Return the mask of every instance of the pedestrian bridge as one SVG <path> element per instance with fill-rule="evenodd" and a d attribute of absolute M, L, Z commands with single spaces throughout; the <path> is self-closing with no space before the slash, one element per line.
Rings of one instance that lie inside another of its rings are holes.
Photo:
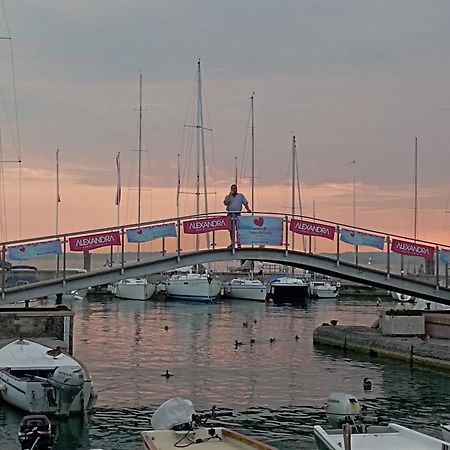
<path fill-rule="evenodd" d="M 311 217 L 262 212 L 243 216 L 238 221 L 219 213 L 197 216 L 189 216 L 142 223 L 123 225 L 1 243 L 2 256 L 1 305 L 116 282 L 120 279 L 165 273 L 182 267 L 200 264 L 215 266 L 237 260 L 256 260 L 282 267 L 290 266 L 299 274 L 301 269 L 328 275 L 349 281 L 387 289 L 450 305 L 450 293 L 448 279 L 448 263 L 450 251 L 445 245 L 352 226 Z M 38 275 L 34 280 L 25 278 L 32 270 Z M 73 271 L 74 267 L 86 269 Z"/>

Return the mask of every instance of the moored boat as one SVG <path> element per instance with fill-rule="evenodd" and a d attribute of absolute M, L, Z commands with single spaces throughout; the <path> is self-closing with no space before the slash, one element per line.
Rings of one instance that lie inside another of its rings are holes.
<path fill-rule="evenodd" d="M 20 409 L 35 414 L 53 414 L 66 417 L 73 413 L 83 413 L 92 407 L 96 398 L 92 382 L 86 367 L 74 358 L 64 352 L 58 346 L 54 349 L 37 343 L 31 340 L 18 338 L 0 349 L 0 394 L 3 400 Z"/>
<path fill-rule="evenodd" d="M 441 424 L 441 429 L 443 437 L 443 440 L 450 443 L 450 424 L 444 425 L 446 424 Z"/>
<path fill-rule="evenodd" d="M 309 293 L 308 284 L 301 279 L 296 277 L 291 277 L 284 275 L 280 276 L 273 276 L 268 280 L 267 295 L 267 300 L 276 304 L 289 303 L 293 304 L 297 303 L 301 303 L 305 301 L 309 298 Z"/>
<path fill-rule="evenodd" d="M 332 285 L 329 281 L 311 281 L 309 284 L 309 293 L 311 297 L 318 298 L 335 298 L 339 295 L 338 289 L 336 285 Z"/>
<path fill-rule="evenodd" d="M 267 289 L 265 285 L 260 281 L 255 279 L 247 278 L 234 278 L 226 285 L 225 289 L 225 293 L 228 297 L 241 299 L 261 301 L 265 301 L 267 294 Z"/>
<path fill-rule="evenodd" d="M 333 428 L 328 429 L 318 425 L 314 426 L 314 437 L 319 450 L 403 450 L 441 450 L 449 448 L 449 443 L 394 423 L 388 423 L 380 417 L 373 417 L 364 413 L 358 401 L 354 396 L 344 393 L 331 393 L 328 399 L 327 406 L 327 418 Z"/>
<path fill-rule="evenodd" d="M 198 273 L 191 270 L 189 272 L 179 273 L 175 273 L 168 278 L 165 283 L 166 288 L 165 290 L 168 298 L 183 300 L 202 301 L 212 301 L 218 298 L 222 289 L 222 282 L 216 278 L 210 273 Z"/>
<path fill-rule="evenodd" d="M 152 450 L 167 450 L 179 447 L 185 447 L 199 444 L 201 449 L 210 450 L 252 450 L 275 450 L 275 448 L 255 439 L 224 427 L 206 426 L 206 422 L 225 415 L 230 416 L 233 412 L 217 412 L 214 407 L 210 413 L 196 414 L 191 401 L 179 397 L 175 397 L 167 401 L 156 410 L 151 420 L 153 431 L 141 431 L 141 436 L 147 449 Z"/>
<path fill-rule="evenodd" d="M 128 278 L 118 282 L 114 288 L 114 293 L 116 297 L 124 299 L 135 300 L 147 300 L 151 298 L 154 294 L 157 286 L 153 283 L 149 283 L 146 278 Z"/>

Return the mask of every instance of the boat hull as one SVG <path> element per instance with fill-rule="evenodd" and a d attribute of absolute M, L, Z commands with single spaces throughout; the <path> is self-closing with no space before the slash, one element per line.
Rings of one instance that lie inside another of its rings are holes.
<path fill-rule="evenodd" d="M 265 301 L 267 294 L 267 290 L 266 286 L 256 280 L 246 279 L 242 279 L 238 278 L 231 281 L 226 288 L 226 295 L 231 298 L 250 300 L 257 301 Z"/>
<path fill-rule="evenodd" d="M 45 388 L 41 382 L 32 380 L 26 381 L 16 379 L 5 372 L 1 370 L 0 375 L 0 382 L 2 385 L 1 396 L 4 401 L 17 408 L 30 413 L 37 414 L 56 414 L 58 409 L 56 403 L 52 404 L 51 396 L 49 393 L 51 389 Z M 69 414 L 80 414 L 87 410 L 92 409 L 95 403 L 95 396 L 91 396 L 93 388 L 92 384 L 90 380 L 85 380 L 82 390 L 75 398 L 69 410 Z"/>
<path fill-rule="evenodd" d="M 218 298 L 222 288 L 222 284 L 216 279 L 209 279 L 205 276 L 198 277 L 180 276 L 176 278 L 170 278 L 166 283 L 166 294 L 169 299 L 174 299 L 192 301 L 212 301 Z"/>
<path fill-rule="evenodd" d="M 295 304 L 302 303 L 308 300 L 309 296 L 308 289 L 308 285 L 286 284 L 278 284 L 274 283 L 269 285 L 267 296 L 268 300 L 272 299 L 273 303 L 278 304 L 288 303 Z"/>
<path fill-rule="evenodd" d="M 115 291 L 115 296 L 122 299 L 137 300 L 148 300 L 154 295 L 156 288 L 156 284 L 149 283 L 145 280 L 128 279 L 120 281 L 116 286 Z"/>

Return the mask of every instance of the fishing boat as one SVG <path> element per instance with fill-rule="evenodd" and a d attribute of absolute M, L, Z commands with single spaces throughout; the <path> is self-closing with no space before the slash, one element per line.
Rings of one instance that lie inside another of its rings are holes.
<path fill-rule="evenodd" d="M 60 347 L 53 348 L 45 346 L 31 340 L 18 338 L 0 349 L 0 394 L 3 400 L 18 408 L 33 414 L 54 414 L 62 417 L 66 417 L 74 413 L 82 413 L 92 408 L 95 402 L 96 396 L 90 376 L 85 366 L 71 356 L 63 352 Z"/>
<path fill-rule="evenodd" d="M 222 416 L 229 416 L 233 413 L 226 411 L 222 412 L 216 411 L 214 407 L 211 412 L 202 414 L 195 412 L 191 401 L 179 397 L 175 397 L 167 401 L 156 410 L 151 420 L 153 431 L 141 431 L 141 436 L 147 449 L 152 450 L 167 450 L 179 447 L 196 446 L 205 450 L 229 450 L 233 449 L 246 450 L 254 449 L 261 450 L 275 450 L 274 448 L 260 441 L 224 427 L 206 426 L 207 420 L 214 420 Z"/>
<path fill-rule="evenodd" d="M 354 396 L 344 393 L 331 393 L 328 399 L 327 406 L 327 418 L 333 428 L 327 429 L 318 425 L 314 426 L 314 436 L 318 450 L 410 450 L 414 449 L 421 450 L 445 450 L 449 448 L 450 443 L 424 434 L 394 423 L 385 423 L 383 418 L 371 416 L 364 413 L 358 401 Z"/>
<path fill-rule="evenodd" d="M 231 280 L 225 287 L 225 293 L 228 297 L 248 300 L 265 301 L 267 294 L 267 289 L 265 285 L 260 281 L 256 279 L 239 277 Z"/>
<path fill-rule="evenodd" d="M 268 281 L 267 294 L 267 300 L 271 301 L 275 304 L 291 303 L 292 304 L 301 303 L 305 301 L 309 298 L 309 285 L 303 280 L 294 276 L 280 275 L 272 275 Z"/>

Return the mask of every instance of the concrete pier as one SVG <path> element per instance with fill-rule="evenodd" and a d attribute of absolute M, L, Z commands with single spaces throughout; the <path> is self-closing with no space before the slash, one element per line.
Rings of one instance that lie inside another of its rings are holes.
<path fill-rule="evenodd" d="M 6 307 L 0 308 L 0 348 L 13 340 L 21 337 L 28 338 L 47 346 L 54 347 L 59 346 L 66 349 L 69 354 L 73 354 L 73 322 L 75 313 L 65 306 L 62 305 L 54 307 Z"/>
<path fill-rule="evenodd" d="M 383 335 L 378 329 L 369 327 L 359 326 L 349 326 L 324 324 L 314 330 L 313 339 L 314 344 L 322 344 L 340 348 L 347 349 L 380 357 L 386 357 L 404 361 L 414 364 L 441 369 L 450 372 L 450 340 L 433 338 L 426 336 L 419 337 L 415 336 L 393 336 Z"/>

